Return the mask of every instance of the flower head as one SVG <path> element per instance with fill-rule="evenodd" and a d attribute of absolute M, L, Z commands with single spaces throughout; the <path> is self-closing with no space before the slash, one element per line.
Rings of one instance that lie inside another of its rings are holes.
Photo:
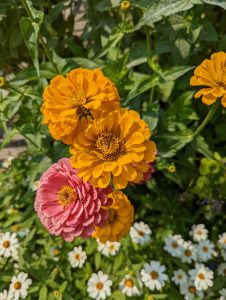
<path fill-rule="evenodd" d="M 14 300 L 18 300 L 20 298 L 24 299 L 27 297 L 28 293 L 28 291 L 27 293 L 29 287 L 32 283 L 32 280 L 28 278 L 28 274 L 23 272 L 20 272 L 17 276 L 13 276 L 11 282 L 9 290 L 9 296 L 13 297 Z"/>
<path fill-rule="evenodd" d="M 11 257 L 15 258 L 16 256 L 18 251 L 19 243 L 15 233 L 6 232 L 6 233 L 0 235 L 0 257 L 2 256 L 7 257 L 5 258 Z"/>
<path fill-rule="evenodd" d="M 70 263 L 73 268 L 77 267 L 82 268 L 87 258 L 86 252 L 84 251 L 83 251 L 81 246 L 77 246 L 79 247 L 74 247 L 74 249 L 68 253 L 68 258 Z"/>
<path fill-rule="evenodd" d="M 219 235 L 219 237 L 218 242 L 221 247 L 225 249 L 226 249 L 226 232 L 225 232 Z"/>
<path fill-rule="evenodd" d="M 122 293 L 129 297 L 131 297 L 140 296 L 142 293 L 141 289 L 143 284 L 142 283 L 139 279 L 137 279 L 138 287 L 136 284 L 134 279 L 133 279 L 128 273 L 120 283 L 119 286 L 122 291 Z"/>
<path fill-rule="evenodd" d="M 119 242 L 110 241 L 106 241 L 106 243 L 101 243 L 97 238 L 98 247 L 98 251 L 103 254 L 103 255 L 108 257 L 109 256 L 114 256 L 118 253 L 121 246 L 121 243 Z"/>
<path fill-rule="evenodd" d="M 118 241 L 128 233 L 132 224 L 134 220 L 134 209 L 132 205 L 125 194 L 120 191 L 114 190 L 108 197 L 114 200 L 113 201 L 112 205 L 106 208 L 109 212 L 109 216 L 105 226 L 101 227 L 96 226 L 95 232 L 93 233 L 93 237 L 98 238 L 101 242 L 106 243 L 106 241 Z"/>
<path fill-rule="evenodd" d="M 100 118 L 87 126 L 87 128 L 79 134 L 70 151 L 73 155 L 71 159 L 72 165 L 78 169 L 78 176 L 82 178 L 85 182 L 90 180 L 93 185 L 103 188 L 109 185 L 112 179 L 115 189 L 123 189 L 127 186 L 128 182 L 138 182 L 143 179 L 143 174 L 149 170 L 149 163 L 155 160 L 156 148 L 155 143 L 149 140 L 151 133 L 147 125 L 140 117 L 138 113 L 132 110 L 120 109 L 107 114 L 102 114 Z"/>
<path fill-rule="evenodd" d="M 185 300 L 192 300 L 196 298 L 198 296 L 201 298 L 199 299 L 203 299 L 203 293 L 202 291 L 198 291 L 195 286 L 193 281 L 190 278 L 187 282 L 180 285 L 180 293 L 185 296 L 184 297 Z"/>
<path fill-rule="evenodd" d="M 206 229 L 204 224 L 199 224 L 197 225 L 192 225 L 192 230 L 190 231 L 190 235 L 192 236 L 194 241 L 198 241 L 198 242 L 202 240 L 206 240 L 208 236 L 208 230 Z"/>
<path fill-rule="evenodd" d="M 197 259 L 197 255 L 195 246 L 190 242 L 192 241 L 184 241 L 183 244 L 182 248 L 182 253 L 180 257 L 182 261 L 183 262 L 187 263 L 191 263 Z"/>
<path fill-rule="evenodd" d="M 132 240 L 133 243 L 142 245 L 143 246 L 149 243 L 151 239 L 151 234 L 152 232 L 149 226 L 143 222 L 141 221 L 142 222 L 137 222 L 131 227 L 130 232 L 130 236 Z"/>
<path fill-rule="evenodd" d="M 72 144 L 73 140 L 82 129 L 91 121 L 99 116 L 100 112 L 105 111 L 111 111 L 119 107 L 119 103 L 120 99 L 116 88 L 112 81 L 105 77 L 99 69 L 92 70 L 79 68 L 71 71 L 66 78 L 60 75 L 53 78 L 50 83 L 45 89 L 43 94 L 44 102 L 41 108 L 41 111 L 44 115 L 43 123 L 48 125 L 50 132 L 54 139 L 62 141 L 67 144 Z"/>
<path fill-rule="evenodd" d="M 196 247 L 198 260 L 201 262 L 205 262 L 212 258 L 215 254 L 214 244 L 211 241 L 207 240 L 203 240 L 199 242 Z"/>
<path fill-rule="evenodd" d="M 111 295 L 111 290 L 112 282 L 109 278 L 109 276 L 105 274 L 101 271 L 97 272 L 99 273 L 93 273 L 89 280 L 88 281 L 87 286 L 88 284 L 87 290 L 90 297 L 90 298 L 98 300 L 105 299 Z"/>
<path fill-rule="evenodd" d="M 173 256 L 176 257 L 180 257 L 182 255 L 183 249 L 183 245 L 184 241 L 181 236 L 182 235 L 171 235 L 167 237 L 166 236 L 165 241 L 164 239 L 165 243 L 164 250 L 165 250 Z"/>
<path fill-rule="evenodd" d="M 206 267 L 202 264 L 197 264 L 195 267 L 195 269 L 190 270 L 189 273 L 191 277 L 191 278 L 194 282 L 194 284 L 197 290 L 205 290 L 209 287 L 213 286 L 213 280 L 212 282 L 213 276 L 213 271 Z"/>
<path fill-rule="evenodd" d="M 130 8 L 131 4 L 129 1 L 122 1 L 120 6 L 122 11 L 126 11 Z"/>
<path fill-rule="evenodd" d="M 219 265 L 217 271 L 218 275 L 225 277 L 226 277 L 226 263 L 222 263 L 220 264 Z"/>
<path fill-rule="evenodd" d="M 90 183 L 84 183 L 77 175 L 76 170 L 71 167 L 69 159 L 63 158 L 53 165 L 42 175 L 39 188 L 36 195 L 35 204 L 35 208 L 42 223 L 50 233 L 57 236 L 61 236 L 67 241 L 71 242 L 76 237 L 80 236 L 84 238 L 90 237 L 96 226 L 94 225 L 103 226 L 108 217 L 109 212 L 105 208 L 110 205 L 112 201 L 106 195 L 111 192 L 111 188 L 102 189 L 93 187 Z"/>
<path fill-rule="evenodd" d="M 221 102 L 224 107 L 226 107 L 226 53 L 221 51 L 222 52 L 215 53 L 211 55 L 211 59 L 206 59 L 196 68 L 194 72 L 194 76 L 192 76 L 190 81 L 190 85 L 195 86 L 202 86 L 204 87 L 195 94 L 195 98 L 198 98 L 202 96 L 202 102 L 206 104 L 206 105 L 210 105 L 214 103 L 218 99 L 216 98 L 221 98 Z"/>
<path fill-rule="evenodd" d="M 141 271 L 141 279 L 142 281 L 145 285 L 147 287 L 151 290 L 156 290 L 154 289 L 160 290 L 165 284 L 168 279 L 168 277 L 164 272 L 166 271 L 166 267 L 160 264 L 160 262 L 156 261 L 151 261 L 150 264 L 146 263 L 145 262 L 144 267 Z"/>
<path fill-rule="evenodd" d="M 14 157 L 10 155 L 2 162 L 2 166 L 7 169 L 9 168 L 14 158 Z"/>
<path fill-rule="evenodd" d="M 172 280 L 175 284 L 179 285 L 183 284 L 187 282 L 187 274 L 181 269 L 179 269 L 175 271 L 174 270 Z"/>
<path fill-rule="evenodd" d="M 0 292 L 0 300 L 11 300 L 11 299 L 14 300 L 12 298 L 10 299 L 9 299 L 8 292 L 7 290 L 2 290 L 4 291 Z"/>

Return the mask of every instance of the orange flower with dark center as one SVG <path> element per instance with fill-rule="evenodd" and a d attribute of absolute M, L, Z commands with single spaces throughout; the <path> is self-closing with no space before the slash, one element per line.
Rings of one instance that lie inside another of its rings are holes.
<path fill-rule="evenodd" d="M 211 59 L 206 59 L 196 68 L 194 72 L 194 76 L 191 77 L 190 81 L 190 85 L 195 86 L 203 86 L 203 88 L 196 93 L 194 97 L 198 98 L 202 96 L 202 102 L 208 105 L 212 104 L 218 99 L 216 98 L 221 98 L 221 104 L 226 108 L 226 53 L 221 51 L 222 52 L 215 53 L 211 55 Z"/>
<path fill-rule="evenodd" d="M 115 190 L 107 196 L 113 200 L 113 204 L 109 207 L 105 209 L 109 211 L 109 216 L 105 226 L 101 227 L 96 226 L 93 235 L 96 239 L 99 239 L 103 244 L 107 241 L 118 241 L 129 232 L 131 226 L 134 220 L 134 209 L 132 205 L 125 194 L 120 191 Z"/>
<path fill-rule="evenodd" d="M 103 73 L 98 69 L 93 70 L 85 69 L 75 69 L 66 75 L 66 78 L 60 75 L 53 78 L 50 83 L 45 89 L 43 95 L 44 102 L 41 108 L 41 111 L 44 116 L 43 124 L 47 124 L 50 132 L 54 139 L 62 141 L 67 144 L 71 144 L 78 133 L 82 130 L 94 119 L 98 118 L 102 111 L 111 111 L 119 107 L 119 103 L 120 99 L 116 88 L 113 82 L 103 75 Z"/>
<path fill-rule="evenodd" d="M 154 142 L 149 140 L 151 133 L 146 123 L 142 120 L 137 112 L 121 108 L 110 113 L 103 113 L 98 120 L 94 120 L 84 131 L 80 132 L 70 149 L 72 154 L 71 161 L 72 166 L 77 169 L 78 176 L 86 182 L 90 181 L 93 186 L 103 188 L 108 186 L 112 182 L 116 189 L 123 189 L 127 186 L 128 182 L 138 182 L 142 180 L 144 175 L 150 168 L 150 162 L 155 161 L 156 147 Z"/>

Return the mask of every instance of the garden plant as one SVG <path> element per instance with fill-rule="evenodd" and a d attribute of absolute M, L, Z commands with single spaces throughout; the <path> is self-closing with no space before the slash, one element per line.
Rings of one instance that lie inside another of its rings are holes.
<path fill-rule="evenodd" d="M 11 155 L 0 160 L 0 300 L 77 300 L 100 299 L 123 300 L 129 299 L 152 300 L 164 299 L 175 300 L 226 300 L 226 0 L 64 0 L 1 0 L 0 8 L 0 152 L 14 143 L 16 137 L 22 137 L 23 151 L 16 155 Z"/>

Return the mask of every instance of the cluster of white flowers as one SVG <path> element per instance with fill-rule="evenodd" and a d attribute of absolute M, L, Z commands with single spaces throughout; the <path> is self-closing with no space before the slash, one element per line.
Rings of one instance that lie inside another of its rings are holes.
<path fill-rule="evenodd" d="M 151 234 L 152 232 L 149 226 L 143 222 L 141 221 L 142 222 L 137 222 L 131 227 L 130 231 L 130 235 L 131 239 L 134 244 L 138 244 L 142 246 L 147 245 L 151 240 Z"/>
<path fill-rule="evenodd" d="M 106 243 L 102 243 L 98 240 L 97 239 L 98 246 L 97 250 L 102 254 L 105 256 L 114 256 L 119 252 L 121 245 L 121 243 L 119 242 L 106 241 Z"/>
<path fill-rule="evenodd" d="M 0 257 L 10 258 L 11 257 L 14 259 L 12 260 L 18 261 L 18 253 L 19 243 L 17 238 L 16 233 L 4 232 L 6 233 L 0 233 Z"/>
<path fill-rule="evenodd" d="M 12 277 L 8 292 L 7 289 L 0 293 L 0 300 L 17 300 L 21 298 L 22 299 L 26 299 L 26 298 L 28 294 L 28 290 L 31 284 L 32 284 L 32 281 L 29 277 L 28 279 L 28 274 L 23 272 L 21 272 L 17 275 Z"/>

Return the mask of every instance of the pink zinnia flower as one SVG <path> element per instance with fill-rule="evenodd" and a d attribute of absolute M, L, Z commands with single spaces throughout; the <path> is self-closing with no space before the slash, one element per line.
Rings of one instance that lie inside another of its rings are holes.
<path fill-rule="evenodd" d="M 90 237 L 95 229 L 95 226 L 103 226 L 108 217 L 108 211 L 102 207 L 111 205 L 111 201 L 107 196 L 112 190 L 110 187 L 105 189 L 95 188 L 89 183 L 85 183 L 77 176 L 76 169 L 72 168 L 68 158 L 63 158 L 49 168 L 42 176 L 40 181 L 40 185 L 36 194 L 35 203 L 35 208 L 42 223 L 52 235 L 61 236 L 68 242 L 72 242 L 74 238 L 79 236 L 85 238 Z"/>

